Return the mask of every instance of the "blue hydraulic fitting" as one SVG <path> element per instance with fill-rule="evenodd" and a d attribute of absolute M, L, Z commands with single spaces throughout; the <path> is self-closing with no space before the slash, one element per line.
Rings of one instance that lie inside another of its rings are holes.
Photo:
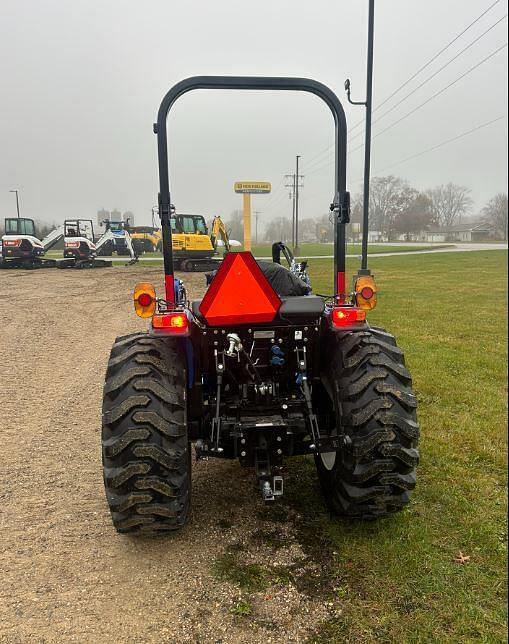
<path fill-rule="evenodd" d="M 285 355 L 281 348 L 274 344 L 271 348 L 272 358 L 271 356 L 270 364 L 274 366 L 281 366 L 285 364 Z"/>

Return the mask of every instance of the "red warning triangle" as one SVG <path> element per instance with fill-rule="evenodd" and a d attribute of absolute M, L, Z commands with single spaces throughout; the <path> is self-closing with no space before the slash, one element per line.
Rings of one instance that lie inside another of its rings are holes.
<path fill-rule="evenodd" d="M 279 309 L 281 301 L 266 278 L 250 252 L 229 252 L 221 264 L 200 305 L 200 311 L 209 325 L 213 326 L 271 322 Z"/>

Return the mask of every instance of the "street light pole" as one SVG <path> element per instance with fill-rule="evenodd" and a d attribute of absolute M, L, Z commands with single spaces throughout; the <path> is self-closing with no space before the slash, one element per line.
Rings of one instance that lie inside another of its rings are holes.
<path fill-rule="evenodd" d="M 20 218 L 19 198 L 18 190 L 19 189 L 16 189 L 8 191 L 16 194 L 16 201 L 17 213 L 17 217 Z"/>

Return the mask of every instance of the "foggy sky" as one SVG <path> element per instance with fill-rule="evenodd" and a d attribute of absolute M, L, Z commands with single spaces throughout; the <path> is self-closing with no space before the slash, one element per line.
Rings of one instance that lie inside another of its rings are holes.
<path fill-rule="evenodd" d="M 347 105 L 342 87 L 346 77 L 351 77 L 353 98 L 361 101 L 365 92 L 367 0 L 261 0 L 249 3 L 230 0 L 194 1 L 0 0 L 0 217 L 15 215 L 15 200 L 9 189 L 20 188 L 22 215 L 58 223 L 68 216 L 95 218 L 98 208 L 133 210 L 138 224 L 149 221 L 157 193 L 156 140 L 152 127 L 162 95 L 176 82 L 194 74 L 307 76 L 328 84 L 344 102 L 349 128 L 363 118 L 363 109 Z M 281 181 L 284 174 L 293 172 L 296 154 L 302 155 L 301 217 L 326 213 L 333 191 L 331 152 L 316 156 L 332 142 L 333 122 L 327 107 L 317 98 L 308 94 L 265 92 L 218 92 L 208 90 L 191 93 L 179 100 L 169 116 L 169 137 L 172 199 L 179 211 L 226 216 L 241 205 L 241 196 L 233 193 L 234 180 L 271 180 L 274 193 L 253 198 L 253 208 L 262 212 L 261 222 L 291 213 L 291 203 Z M 506 190 L 507 160 L 507 118 L 429 154 L 391 168 L 398 161 L 507 113 L 507 48 L 430 103 L 373 142 L 372 173 L 398 174 L 420 189 L 451 181 L 471 187 L 476 213 L 493 194 Z M 374 95 L 375 106 L 481 13 L 494 0 L 376 0 Z M 506 42 L 506 19 L 436 77 L 372 128 L 374 134 L 411 110 Z M 374 115 L 383 113 L 507 12 L 507 0 L 503 0 L 404 90 Z M 348 174 L 351 193 L 360 191 L 363 150 L 352 151 L 363 140 L 359 136 L 350 143 Z"/>

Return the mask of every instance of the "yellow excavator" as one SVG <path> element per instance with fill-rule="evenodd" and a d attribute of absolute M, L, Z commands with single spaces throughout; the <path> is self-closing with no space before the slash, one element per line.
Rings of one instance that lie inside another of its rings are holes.
<path fill-rule="evenodd" d="M 221 259 L 218 252 L 218 247 L 222 245 L 226 254 L 233 246 L 241 245 L 234 240 L 230 240 L 225 226 L 220 216 L 215 216 L 212 223 L 210 235 L 209 234 L 205 219 L 202 215 L 178 214 L 173 211 L 171 217 L 173 255 L 175 268 L 185 271 L 208 271 L 217 269 Z M 162 252 L 162 237 L 160 228 L 143 226 L 131 228 L 131 236 L 138 248 L 138 253 L 154 251 Z"/>
<path fill-rule="evenodd" d="M 225 254 L 231 250 L 231 243 L 224 224 L 219 216 L 215 216 L 212 223 L 210 235 L 203 215 L 175 214 L 171 216 L 173 254 L 175 266 L 184 271 L 208 271 L 217 269 L 220 259 L 218 255 L 219 239 L 223 243 Z"/>
<path fill-rule="evenodd" d="M 130 231 L 131 238 L 136 249 L 140 255 L 144 252 L 154 252 L 162 250 L 162 234 L 159 228 L 152 226 L 135 226 L 130 227 Z"/>
<path fill-rule="evenodd" d="M 229 252 L 232 245 L 241 245 L 234 240 L 230 240 L 225 226 L 220 216 L 215 216 L 212 222 L 210 235 L 203 215 L 179 214 L 172 212 L 171 218 L 173 254 L 175 267 L 185 271 L 208 271 L 217 269 L 221 259 L 218 255 L 218 247 L 222 243 L 225 253 Z M 139 226 L 130 228 L 131 237 L 139 254 L 146 252 L 162 252 L 162 235 L 159 227 Z"/>

